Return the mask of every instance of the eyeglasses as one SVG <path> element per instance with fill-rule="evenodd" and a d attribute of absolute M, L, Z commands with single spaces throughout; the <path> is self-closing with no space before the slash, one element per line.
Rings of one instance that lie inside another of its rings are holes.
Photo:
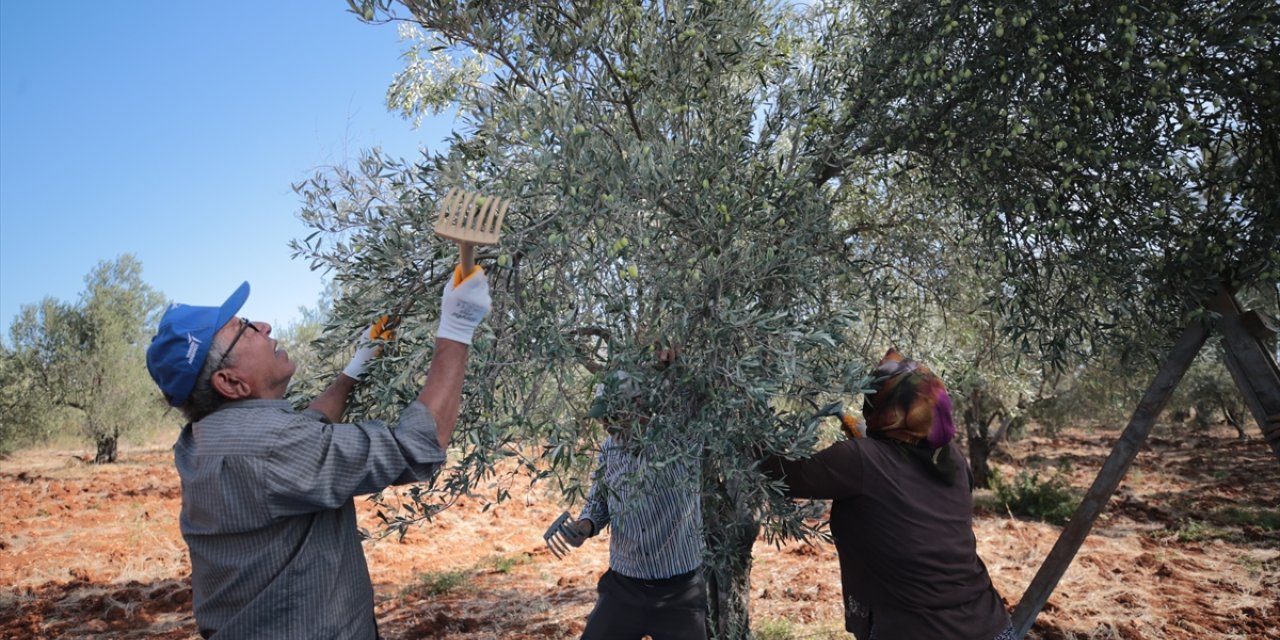
<path fill-rule="evenodd" d="M 213 371 L 221 370 L 225 361 L 234 347 L 249 328 L 258 333 L 262 332 L 254 323 L 247 318 L 239 318 L 241 325 L 236 335 L 222 355 Z"/>

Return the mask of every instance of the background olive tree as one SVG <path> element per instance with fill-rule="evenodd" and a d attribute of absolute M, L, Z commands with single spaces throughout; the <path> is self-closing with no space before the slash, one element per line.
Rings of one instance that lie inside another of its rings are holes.
<path fill-rule="evenodd" d="M 929 175 L 927 183 L 979 225 L 987 254 L 983 266 L 999 274 L 1001 286 L 989 298 L 1025 349 L 1059 363 L 1113 349 L 1162 353 L 1174 334 L 1214 289 L 1280 281 L 1280 133 L 1280 22 L 1275 4 L 1263 1 L 1134 3 L 1039 1 L 942 2 L 897 0 L 858 3 L 864 37 L 849 46 L 855 72 L 837 90 L 842 106 L 832 115 L 831 147 L 864 146 L 872 153 L 897 155 Z"/>
<path fill-rule="evenodd" d="M 1000 286 L 999 274 L 982 268 L 987 250 L 979 238 L 977 226 L 953 206 L 931 193 L 922 171 L 900 168 L 876 190 L 879 195 L 874 201 L 864 202 L 848 216 L 862 216 L 860 242 L 867 257 L 865 264 L 875 285 L 854 328 L 860 357 L 870 362 L 883 355 L 883 345 L 893 345 L 928 365 L 946 381 L 953 401 L 956 421 L 963 434 L 976 487 L 986 487 L 990 473 L 989 459 L 1000 443 L 1023 432 L 1031 408 L 1054 394 L 1053 386 L 1045 383 L 1054 374 L 1032 356 L 1021 352 L 1010 337 L 1006 319 L 990 307 L 989 299 Z"/>
<path fill-rule="evenodd" d="M 85 289 L 75 305 L 47 298 L 37 305 L 24 305 L 10 327 L 11 350 L 4 350 L 2 396 L 6 402 L 22 410 L 4 420 L 26 420 L 28 427 L 49 432 L 64 421 L 77 424 L 82 433 L 95 444 L 95 463 L 115 462 L 117 458 L 120 437 L 156 422 L 164 408 L 146 371 L 145 350 L 165 301 L 141 278 L 142 266 L 131 254 L 124 254 L 112 261 L 102 261 L 85 278 Z"/>
<path fill-rule="evenodd" d="M 0 455 L 6 455 L 18 449 L 47 441 L 54 433 L 59 425 L 56 415 L 45 406 L 18 354 L 6 341 L 0 341 Z"/>

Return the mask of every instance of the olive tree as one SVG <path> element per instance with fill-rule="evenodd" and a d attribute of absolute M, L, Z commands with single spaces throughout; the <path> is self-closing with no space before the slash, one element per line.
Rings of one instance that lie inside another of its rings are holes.
<path fill-rule="evenodd" d="M 925 362 L 946 381 L 963 434 L 975 485 L 985 487 L 990 476 L 988 459 L 999 444 L 1026 424 L 1030 407 L 1055 391 L 1047 382 L 1052 376 L 1035 358 L 1021 352 L 1009 332 L 1005 318 L 990 307 L 988 301 L 1001 284 L 998 273 L 982 267 L 986 257 L 978 226 L 956 207 L 933 192 L 923 171 L 904 167 L 892 173 L 893 179 L 877 187 L 878 198 L 846 213 L 855 220 L 870 203 L 874 217 L 861 220 L 860 246 L 874 287 L 853 332 L 858 337 L 855 351 L 865 360 L 879 357 L 888 344 Z"/>
<path fill-rule="evenodd" d="M 991 297 L 1025 350 L 1059 361 L 1103 351 L 1103 345 L 1161 346 L 1213 290 L 1280 280 L 1280 187 L 1274 177 L 1280 173 L 1280 24 L 1275 4 L 1264 0 L 1229 2 L 1190 0 L 1160 3 L 873 0 L 857 4 L 859 34 L 843 51 L 855 72 L 834 91 L 840 103 L 830 114 L 825 143 L 831 149 L 861 148 L 872 154 L 894 154 L 928 174 L 928 184 L 980 226 L 990 268 L 1002 281 Z"/>
<path fill-rule="evenodd" d="M 46 419 L 60 411 L 79 424 L 82 433 L 96 444 L 95 463 L 109 463 L 117 460 L 119 439 L 139 426 L 156 421 L 162 409 L 145 367 L 145 349 L 164 300 L 141 279 L 141 264 L 129 253 L 114 260 L 100 262 L 85 278 L 86 287 L 75 305 L 48 298 L 37 305 L 24 305 L 11 326 L 12 360 L 6 365 L 6 376 L 21 383 L 22 401 L 37 407 L 30 412 Z"/>
<path fill-rule="evenodd" d="M 1276 278 L 1275 143 L 1274 20 L 1260 2 L 1151 8 L 1077 3 L 833 2 L 787 6 L 754 2 L 658 3 L 452 2 L 367 0 L 350 4 L 368 22 L 400 22 L 415 43 L 388 94 L 389 106 L 411 118 L 452 108 L 460 125 L 445 149 L 409 163 L 371 151 L 356 165 L 324 172 L 299 187 L 313 235 L 295 246 L 319 268 L 332 269 L 340 291 L 329 324 L 334 349 L 377 314 L 394 313 L 407 319 L 362 394 L 361 410 L 384 412 L 412 397 L 411 373 L 429 357 L 435 295 L 455 261 L 451 247 L 430 237 L 433 209 L 454 185 L 516 200 L 501 245 L 480 250 L 498 292 L 467 403 L 462 458 L 438 488 L 447 493 L 469 490 L 511 457 L 576 497 L 582 489 L 567 471 L 595 445 L 600 433 L 582 420 L 589 372 L 621 368 L 647 383 L 652 416 L 639 440 L 691 432 L 703 441 L 705 505 L 716 629 L 724 638 L 743 634 L 750 544 L 759 531 L 803 534 L 797 511 L 774 499 L 751 465 L 760 455 L 803 453 L 814 445 L 814 424 L 805 418 L 822 394 L 848 395 L 860 388 L 857 310 L 892 286 L 893 256 L 924 257 L 967 246 L 986 299 L 1000 320 L 990 327 L 1017 337 L 1016 350 L 1062 366 L 1112 340 L 1150 347 L 1207 291 L 1223 283 Z M 890 201 L 908 179 L 943 213 Z M 679 367 L 653 370 L 653 350 L 679 341 Z M 957 263 L 923 260 L 934 284 L 955 280 Z M 401 531 L 423 513 L 420 505 L 384 518 Z M 906 237 L 924 251 L 910 254 L 877 251 Z M 894 334 L 920 333 L 929 326 L 901 324 Z M 909 234 L 955 225 L 962 233 Z"/>
<path fill-rule="evenodd" d="M 873 288 L 860 235 L 875 218 L 868 205 L 891 166 L 842 164 L 803 140 L 823 125 L 807 118 L 830 99 L 824 78 L 845 70 L 815 67 L 833 19 L 793 7 L 750 1 L 709 3 L 389 2 L 352 3 L 365 20 L 400 22 L 414 42 L 387 101 L 410 117 L 433 110 L 456 109 L 458 126 L 446 149 L 408 163 L 371 149 L 358 164 L 322 172 L 297 188 L 305 200 L 301 215 L 317 232 L 294 246 L 318 268 L 329 269 L 339 290 L 324 340 L 341 349 L 353 331 L 384 312 L 403 317 L 396 342 L 387 346 L 353 404 L 358 412 L 387 413 L 412 398 L 414 374 L 429 359 L 439 292 L 456 260 L 453 246 L 431 235 L 434 209 L 453 186 L 514 199 L 501 244 L 477 250 L 494 286 L 494 308 L 473 348 L 473 366 L 458 434 L 460 456 L 434 488 L 448 496 L 473 489 L 513 459 L 572 498 L 583 495 L 578 469 L 602 437 L 598 426 L 584 420 L 593 372 L 625 371 L 643 384 L 646 422 L 635 425 L 635 443 L 694 437 L 701 447 L 703 504 L 714 627 L 719 638 L 745 637 L 751 549 L 756 537 L 812 533 L 810 511 L 784 500 L 754 468 L 761 456 L 811 452 L 818 429 L 811 415 L 830 396 L 849 397 L 863 387 L 863 365 L 851 357 L 848 338 L 860 302 Z M 413 504 L 382 510 L 387 525 L 402 532 L 426 510 L 419 491 Z M 674 367 L 656 368 L 654 350 L 672 347 L 680 353 Z"/>
<path fill-rule="evenodd" d="M 10 348 L 5 342 L 0 342 L 0 456 L 4 456 L 19 448 L 48 439 L 54 432 L 58 416 L 43 404 L 40 394 L 36 392 L 34 383 L 22 361 L 22 353 Z"/>

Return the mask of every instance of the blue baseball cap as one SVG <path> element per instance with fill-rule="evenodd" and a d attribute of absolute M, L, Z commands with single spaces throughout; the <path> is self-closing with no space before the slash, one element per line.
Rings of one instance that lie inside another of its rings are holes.
<path fill-rule="evenodd" d="M 157 332 L 147 350 L 147 367 L 152 378 L 166 395 L 171 406 L 180 407 L 186 403 L 204 363 L 215 334 L 237 314 L 247 299 L 250 289 L 248 282 L 243 282 L 220 307 L 191 306 L 179 303 L 171 304 L 160 320 Z"/>

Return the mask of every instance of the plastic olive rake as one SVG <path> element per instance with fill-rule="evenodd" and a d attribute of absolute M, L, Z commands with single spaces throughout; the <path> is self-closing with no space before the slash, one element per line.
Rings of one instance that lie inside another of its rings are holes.
<path fill-rule="evenodd" d="M 499 241 L 503 220 L 511 203 L 510 199 L 485 196 L 478 193 L 465 191 L 456 187 L 449 190 L 440 206 L 434 230 L 437 235 L 455 241 L 459 246 L 459 259 L 463 274 L 469 274 L 474 266 L 473 245 L 492 245 Z"/>
<path fill-rule="evenodd" d="M 473 247 L 478 244 L 489 245 L 499 242 L 502 223 L 511 201 L 470 192 L 455 187 L 450 189 L 440 203 L 434 230 L 437 235 L 455 241 L 459 246 L 459 260 L 464 274 L 469 274 L 474 267 Z M 389 327 L 396 327 L 402 318 L 410 312 L 427 282 L 420 274 L 396 308 L 390 312 L 391 321 Z"/>
<path fill-rule="evenodd" d="M 570 521 L 570 515 L 566 510 L 550 525 L 544 534 L 544 539 L 548 547 L 557 559 L 561 559 L 569 552 L 571 543 L 569 540 L 569 535 L 564 527 Z"/>

